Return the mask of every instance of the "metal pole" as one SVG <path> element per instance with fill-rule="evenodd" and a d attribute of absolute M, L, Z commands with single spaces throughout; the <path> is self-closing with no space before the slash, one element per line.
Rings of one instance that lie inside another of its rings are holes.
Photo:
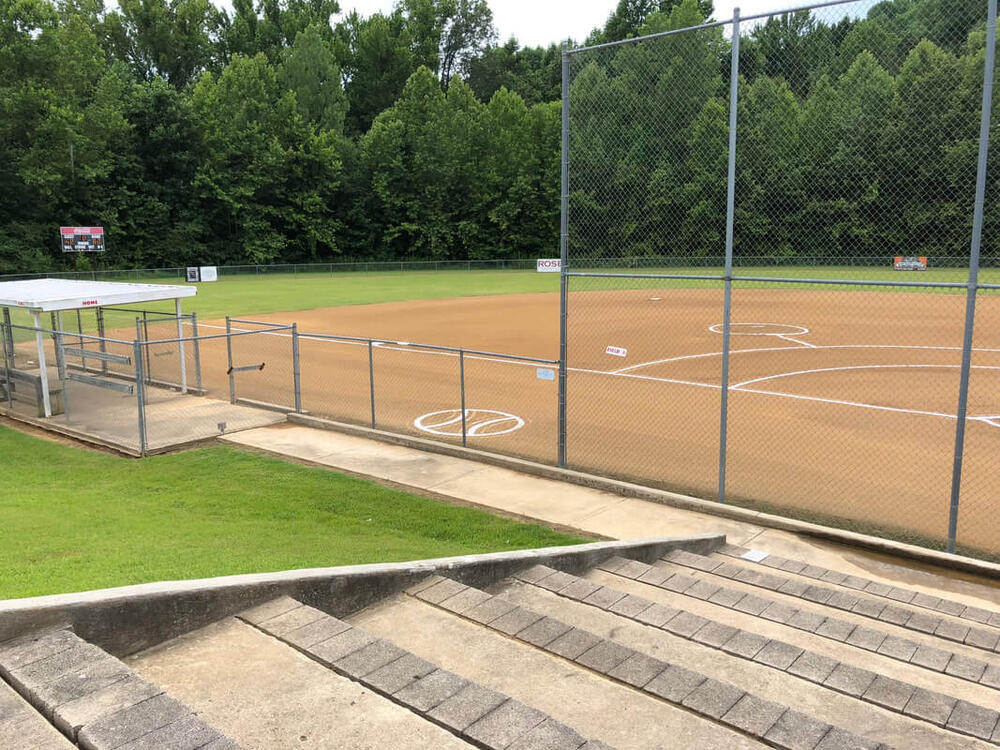
<path fill-rule="evenodd" d="M 226 319 L 226 337 L 228 364 L 230 402 L 236 404 L 235 387 L 235 375 L 233 371 L 232 339 L 231 330 L 231 318 L 227 314 Z"/>
<path fill-rule="evenodd" d="M 729 126 L 726 233 L 725 244 L 724 295 L 721 388 L 718 494 L 716 499 L 721 503 L 725 503 L 728 423 L 729 367 L 730 351 L 733 253 L 734 235 L 736 147 L 737 143 L 739 58 L 740 36 L 740 8 L 736 7 L 733 15 Z"/>
<path fill-rule="evenodd" d="M 47 418 L 52 416 L 48 382 L 47 366 L 44 347 L 44 341 L 39 312 L 33 312 L 33 318 L 35 329 L 35 336 L 37 349 L 37 353 L 39 360 L 40 374 L 44 415 Z"/>
<path fill-rule="evenodd" d="M 143 347 L 146 360 L 144 364 L 145 370 L 146 382 L 151 385 L 152 381 L 151 353 L 149 345 Z M 147 314 L 145 310 L 142 313 L 142 318 L 143 334 L 141 338 L 144 342 L 149 342 Z"/>
<path fill-rule="evenodd" d="M 462 443 L 463 447 L 467 447 L 467 423 L 466 404 L 465 381 L 464 354 L 464 350 L 460 348 L 459 353 L 460 376 L 461 410 L 462 438 Z"/>
<path fill-rule="evenodd" d="M 12 368 L 12 354 L 8 348 L 8 333 L 10 332 L 9 319 L 9 313 L 5 307 L 5 320 L 0 331 L 0 340 L 2 338 L 4 370 L 4 381 L 6 397 L 8 402 L 8 407 L 13 408 L 10 373 L 9 369 Z"/>
<path fill-rule="evenodd" d="M 81 350 L 85 350 L 85 345 L 83 337 L 82 324 L 82 316 L 80 308 L 76 309 L 76 315 L 78 327 L 79 343 L 79 347 Z M 86 357 L 82 357 L 82 368 L 85 373 L 87 370 L 87 364 Z"/>
<path fill-rule="evenodd" d="M 976 183 L 965 323 L 960 382 L 948 531 L 947 550 L 950 554 L 955 552 L 960 497 L 972 348 L 975 318 L 975 308 L 978 289 L 978 277 L 984 213 L 985 186 L 993 94 L 997 13 L 997 0 L 989 0 L 986 48 Z"/>
<path fill-rule="evenodd" d="M 62 312 L 58 311 L 50 313 L 52 336 L 56 368 L 58 372 L 62 366 L 61 359 L 62 353 L 56 345 L 58 335 L 56 333 L 63 330 L 62 317 Z"/>
<path fill-rule="evenodd" d="M 300 359 L 299 340 L 297 328 L 297 323 L 292 323 L 292 346 L 293 368 L 294 409 L 296 413 L 301 413 L 301 396 L 300 373 Z"/>
<path fill-rule="evenodd" d="M 199 395 L 203 393 L 201 367 L 200 354 L 200 342 L 198 336 L 197 313 L 191 313 L 192 323 L 192 329 L 194 344 L 194 359 L 196 379 L 196 384 Z"/>
<path fill-rule="evenodd" d="M 560 341 L 558 391 L 557 462 L 560 467 L 567 467 L 567 325 L 568 303 L 568 194 L 570 143 L 570 59 L 567 46 L 564 44 L 562 53 L 561 158 L 560 244 Z"/>
<path fill-rule="evenodd" d="M 376 425 L 375 406 L 375 391 L 374 378 L 373 355 L 373 341 L 369 338 L 368 343 L 369 371 L 370 394 L 371 428 L 375 429 Z"/>
<path fill-rule="evenodd" d="M 186 353 L 185 350 L 183 326 L 182 304 L 180 298 L 175 298 L 176 331 L 178 340 L 178 348 L 180 364 L 181 390 L 182 393 L 187 393 Z"/>
<path fill-rule="evenodd" d="M 135 389 L 137 400 L 138 426 L 138 431 L 140 451 L 141 455 L 145 456 L 147 448 L 146 431 L 144 382 L 142 345 L 138 339 L 133 343 L 133 357 L 135 365 Z"/>
<path fill-rule="evenodd" d="M 64 350 L 63 336 L 60 319 L 60 326 L 59 331 L 56 335 L 56 340 L 55 344 L 57 356 L 56 357 L 58 370 L 62 392 L 64 418 L 68 424 L 70 417 L 70 409 L 67 385 L 65 357 Z"/>
<path fill-rule="evenodd" d="M 99 338 L 99 348 L 102 353 L 106 353 L 107 349 L 105 337 L 104 313 L 103 308 L 99 307 L 96 310 L 97 329 Z M 108 376 L 108 362 L 103 360 L 102 359 L 101 369 L 104 376 Z"/>
<path fill-rule="evenodd" d="M 9 308 L 4 307 L 3 312 L 3 319 L 5 330 L 5 360 L 7 367 L 14 368 L 14 345 L 12 333 L 11 321 Z"/>

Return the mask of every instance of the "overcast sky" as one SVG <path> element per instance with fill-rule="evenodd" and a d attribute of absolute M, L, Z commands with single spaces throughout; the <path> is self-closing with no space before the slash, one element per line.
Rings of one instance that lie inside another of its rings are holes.
<path fill-rule="evenodd" d="M 569 37 L 581 43 L 594 27 L 602 26 L 617 4 L 617 0 L 489 0 L 501 43 L 514 35 L 523 46 L 545 46 Z M 731 18 L 734 5 L 740 5 L 742 14 L 746 15 L 805 4 L 809 0 L 715 0 L 715 19 Z M 393 0 L 340 0 L 341 7 L 346 13 L 355 8 L 362 16 L 380 11 L 390 13 L 394 5 Z"/>

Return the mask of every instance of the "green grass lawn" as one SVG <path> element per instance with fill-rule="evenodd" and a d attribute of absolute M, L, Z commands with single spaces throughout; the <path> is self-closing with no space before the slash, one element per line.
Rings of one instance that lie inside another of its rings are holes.
<path fill-rule="evenodd" d="M 584 540 L 540 526 L 502 519 L 473 508 L 455 506 L 387 488 L 371 482 L 224 446 L 135 460 L 72 448 L 0 426 L 0 453 L 5 457 L 0 494 L 0 599 L 85 590 L 145 582 L 337 565 L 394 561 L 578 543 Z"/>
<path fill-rule="evenodd" d="M 218 282 L 198 284 L 198 296 L 184 300 L 185 312 L 197 312 L 201 319 L 217 319 L 229 315 L 237 317 L 339 306 L 426 299 L 521 293 L 558 292 L 559 275 L 519 270 L 449 270 L 357 273 L 313 273 L 222 276 Z M 952 268 L 933 268 L 921 273 L 898 273 L 888 268 L 760 266 L 736 268 L 737 275 L 852 280 L 965 282 L 968 271 Z M 628 281 L 623 279 L 616 282 L 575 280 L 570 289 L 671 287 L 702 286 L 704 282 L 678 280 Z M 605 272 L 616 271 L 697 275 L 721 274 L 721 267 L 672 267 L 659 269 L 593 269 Z M 984 283 L 1000 283 L 1000 269 L 984 269 L 979 278 Z M 13 310 L 13 322 L 18 325 L 32 325 L 25 311 Z M 173 303 L 158 303 L 145 307 L 172 312 Z M 84 313 L 85 330 L 94 331 L 93 315 Z M 181 283 L 156 277 L 147 281 L 155 283 Z M 76 325 L 72 315 L 64 323 L 69 329 Z M 23 340 L 30 334 L 21 331 L 17 338 Z M 888 287 L 877 287 L 875 291 L 889 291 Z"/>

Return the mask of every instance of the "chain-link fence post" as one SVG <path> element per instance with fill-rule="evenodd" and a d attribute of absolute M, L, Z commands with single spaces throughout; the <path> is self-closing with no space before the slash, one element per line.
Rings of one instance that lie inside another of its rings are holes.
<path fill-rule="evenodd" d="M 297 323 L 292 323 L 292 343 L 293 377 L 294 407 L 296 413 L 301 413 L 301 397 L 300 374 L 299 340 L 297 327 Z"/>
<path fill-rule="evenodd" d="M 3 312 L 4 338 L 4 350 L 6 367 L 14 368 L 14 354 L 13 339 L 10 314 L 9 308 L 4 307 Z"/>
<path fill-rule="evenodd" d="M 460 348 L 459 353 L 460 375 L 460 399 L 461 413 L 462 435 L 462 443 L 463 447 L 467 447 L 467 426 L 466 403 L 465 377 L 464 354 L 464 350 Z"/>
<path fill-rule="evenodd" d="M 83 338 L 82 317 L 81 310 L 77 308 L 76 313 L 79 347 L 81 350 L 85 350 L 85 343 Z M 87 372 L 87 362 L 86 357 L 81 357 L 81 367 L 84 372 Z"/>
<path fill-rule="evenodd" d="M 13 358 L 12 353 L 8 347 L 8 337 L 11 333 L 8 309 L 4 308 L 5 313 L 4 318 L 0 332 L 0 340 L 2 338 L 4 370 L 4 381 L 5 395 L 9 408 L 13 408 L 13 400 L 12 396 L 10 371 L 13 365 Z"/>
<path fill-rule="evenodd" d="M 737 142 L 739 62 L 740 38 L 740 8 L 735 6 L 733 13 L 731 64 L 729 102 L 728 163 L 725 252 L 723 319 L 721 366 L 721 385 L 719 467 L 717 501 L 725 503 L 728 423 L 729 370 L 730 360 L 733 256 L 735 205 L 736 150 Z"/>
<path fill-rule="evenodd" d="M 105 337 L 105 325 L 103 308 L 99 307 L 96 310 L 96 316 L 97 332 L 99 339 L 99 349 L 101 353 L 107 353 L 107 347 Z M 109 369 L 108 361 L 102 359 L 101 366 L 101 372 L 103 376 L 107 376 Z"/>
<path fill-rule="evenodd" d="M 371 428 L 375 430 L 376 424 L 375 389 L 374 378 L 373 347 L 373 342 L 370 338 L 368 341 L 368 355 L 369 377 Z"/>
<path fill-rule="evenodd" d="M 231 318 L 227 315 L 225 320 L 226 322 L 226 334 L 227 356 L 228 368 L 227 372 L 229 380 L 229 385 L 230 403 L 236 404 L 235 385 L 235 374 L 233 370 L 232 335 Z"/>
<path fill-rule="evenodd" d="M 135 368 L 135 389 L 137 405 L 139 446 L 141 455 L 145 456 L 147 451 L 146 426 L 144 375 L 143 368 L 143 355 L 141 342 L 137 339 L 133 344 L 133 356 Z M 137 319 L 137 328 L 140 323 Z"/>
<path fill-rule="evenodd" d="M 978 293 L 978 280 L 984 213 L 986 175 L 993 96 L 997 11 L 997 0 L 988 0 L 988 15 L 982 100 L 972 233 L 959 393 L 954 457 L 948 527 L 947 552 L 955 553 L 964 450 L 976 302 Z"/>
<path fill-rule="evenodd" d="M 192 323 L 193 345 L 196 384 L 198 395 L 202 395 L 204 391 L 202 383 L 201 363 L 200 354 L 200 343 L 198 331 L 197 313 L 191 313 Z"/>
<path fill-rule="evenodd" d="M 558 386 L 557 462 L 559 467 L 567 467 L 566 443 L 567 439 L 567 347 L 568 263 L 568 217 L 570 133 L 570 60 L 568 47 L 563 45 L 562 56 L 561 155 L 560 262 L 560 344 Z"/>
<path fill-rule="evenodd" d="M 70 420 L 70 402 L 67 385 L 67 377 L 64 346 L 64 336 L 60 324 L 60 329 L 55 335 L 56 358 L 62 398 L 63 414 L 67 424 Z"/>

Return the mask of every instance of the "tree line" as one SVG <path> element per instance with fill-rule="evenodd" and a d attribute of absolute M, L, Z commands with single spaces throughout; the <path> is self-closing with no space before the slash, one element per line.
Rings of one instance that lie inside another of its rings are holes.
<path fill-rule="evenodd" d="M 561 44 L 535 48 L 497 40 L 487 0 L 400 0 L 391 14 L 340 14 L 336 0 L 235 0 L 231 12 L 203 0 L 122 0 L 111 10 L 92 0 L 0 0 L 0 273 L 23 273 L 86 265 L 92 258 L 59 253 L 58 225 L 104 225 L 108 238 L 104 264 L 119 267 L 368 260 L 480 259 L 555 255 L 559 245 Z M 856 254 L 961 255 L 968 247 L 985 41 L 985 3 L 968 0 L 888 0 L 859 16 L 784 14 L 752 27 L 741 36 L 736 249 L 742 255 L 781 258 Z M 730 42 L 719 28 L 573 55 L 571 169 L 571 247 L 575 257 L 717 257 L 724 239 Z M 700 24 L 713 13 L 709 0 L 622 0 L 585 41 L 589 45 Z M 988 201 L 988 228 L 998 213 Z"/>

